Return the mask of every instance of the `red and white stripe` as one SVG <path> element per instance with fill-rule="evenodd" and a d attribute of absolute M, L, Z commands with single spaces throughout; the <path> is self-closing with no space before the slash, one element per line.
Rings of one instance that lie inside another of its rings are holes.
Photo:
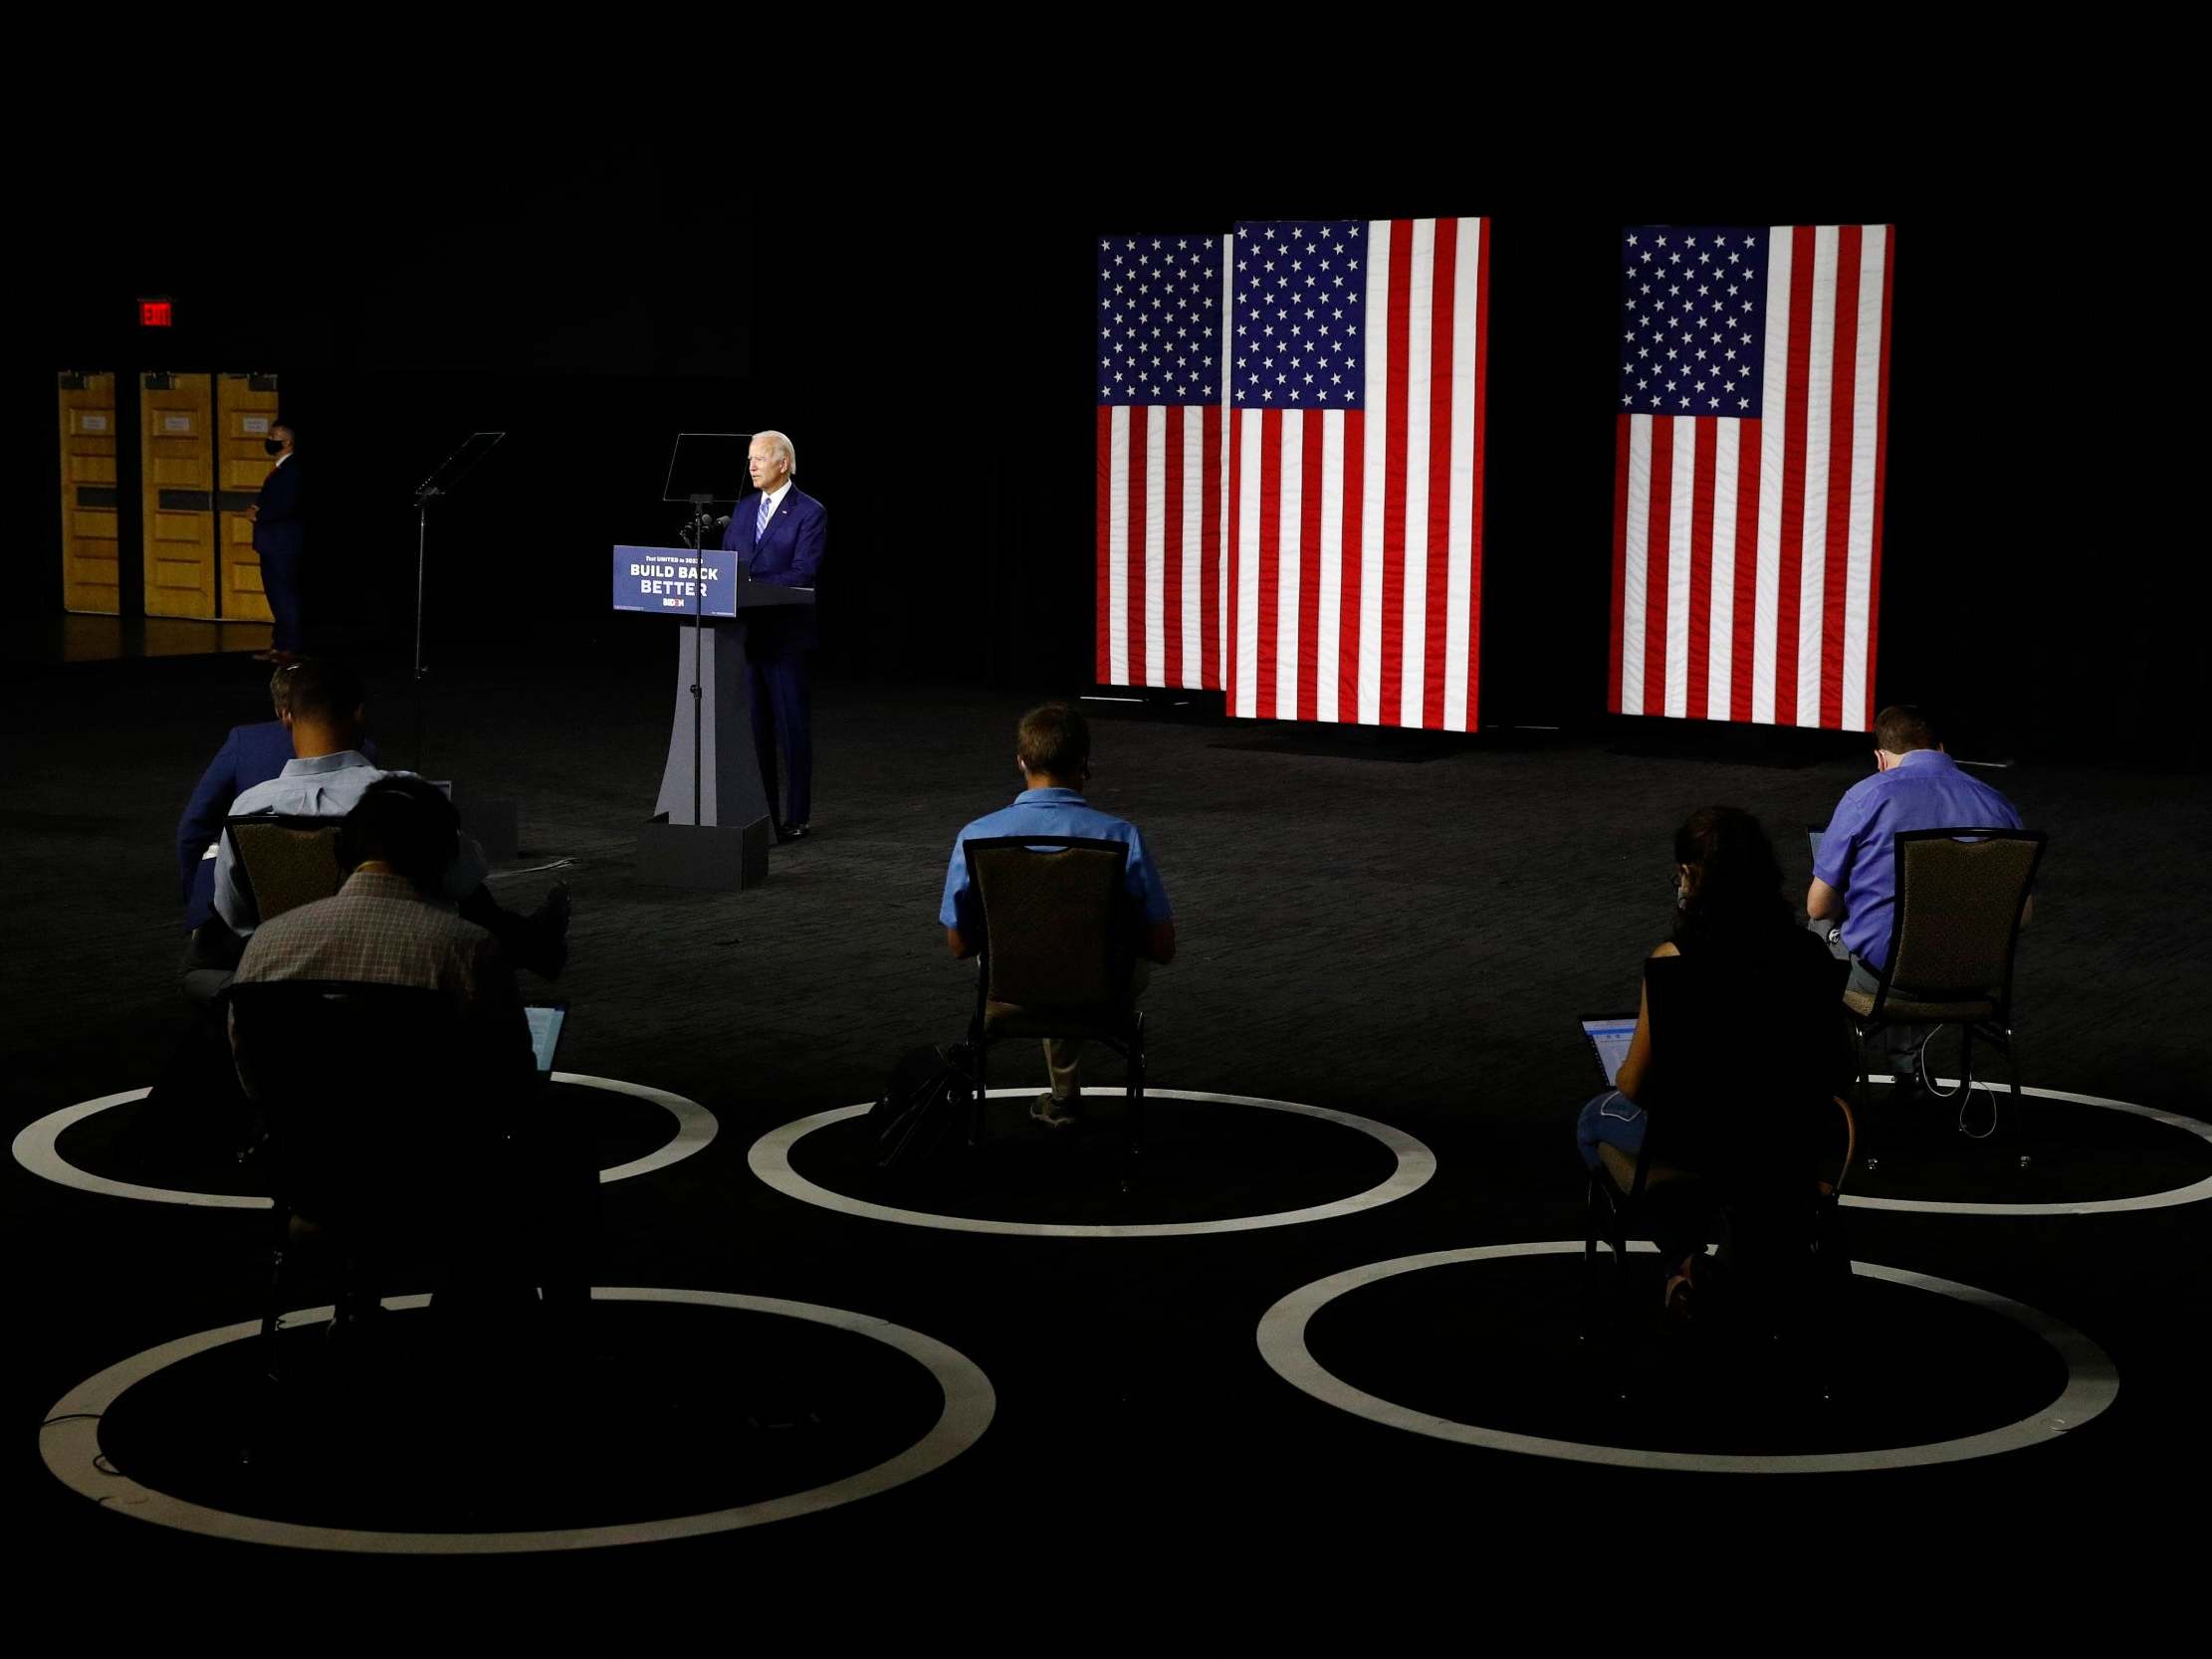
<path fill-rule="evenodd" d="M 1096 677 L 1100 684 L 1203 689 L 1220 686 L 1219 564 L 1222 527 L 1222 412 L 1219 406 L 1121 406 L 1097 408 L 1097 584 Z"/>
<path fill-rule="evenodd" d="M 1762 419 L 1620 415 L 1617 429 L 1610 706 L 1617 713 L 1866 730 L 1873 722 L 1893 237 L 1888 226 L 1773 227 L 1769 235 Z"/>
<path fill-rule="evenodd" d="M 1316 411 L 1236 408 L 1229 431 L 1227 712 L 1237 717 L 1473 730 L 1476 723 L 1488 220 L 1446 219 L 1373 221 L 1369 229 L 1361 409 Z"/>

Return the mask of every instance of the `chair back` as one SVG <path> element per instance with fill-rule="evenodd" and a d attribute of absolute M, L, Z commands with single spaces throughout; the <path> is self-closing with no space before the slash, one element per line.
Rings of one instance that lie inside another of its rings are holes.
<path fill-rule="evenodd" d="M 332 817 L 253 815 L 226 819 L 225 832 L 231 839 L 238 880 L 259 921 L 266 922 L 298 906 L 335 895 L 344 881 L 335 850 L 341 820 Z"/>
<path fill-rule="evenodd" d="M 1925 1003 L 1993 999 L 2001 1018 L 2009 1005 L 2013 955 L 2021 920 L 2046 839 L 2042 833 L 2001 829 L 1959 828 L 1901 832 L 1894 837 L 1895 901 L 1885 979 L 1897 994 Z"/>
<path fill-rule="evenodd" d="M 488 1076 L 473 1062 L 452 1000 L 436 989 L 320 980 L 235 982 L 230 992 L 237 1048 L 267 1125 L 280 1203 L 313 1220 L 353 1228 L 443 1204 L 472 1177 L 475 1149 L 491 1138 L 471 1131 L 488 1120 L 492 1104 L 480 1097 Z"/>
<path fill-rule="evenodd" d="M 976 882 L 984 922 L 982 991 L 986 1002 L 1017 1006 L 1035 1016 L 1063 1011 L 1092 1013 L 1126 1003 L 1134 959 L 1133 919 L 1125 888 L 1128 848 L 1109 839 L 1013 836 L 972 839 L 964 843 L 965 858 Z"/>
<path fill-rule="evenodd" d="M 1783 948 L 1752 962 L 1717 961 L 1705 954 L 1650 958 L 1645 966 L 1656 1096 L 1649 1103 L 1648 1150 L 1655 1162 L 1700 1172 L 1734 1188 L 1789 1186 L 1811 1178 L 1816 1149 L 1833 1124 L 1832 1099 L 1847 1077 L 1850 1060 L 1839 994 L 1849 965 L 1836 961 L 1800 929 L 1777 937 Z"/>

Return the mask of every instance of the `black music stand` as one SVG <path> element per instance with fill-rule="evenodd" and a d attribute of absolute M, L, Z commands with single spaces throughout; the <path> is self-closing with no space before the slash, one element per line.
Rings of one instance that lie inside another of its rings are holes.
<path fill-rule="evenodd" d="M 412 683 L 414 702 L 414 744 L 411 757 L 414 770 L 423 771 L 423 685 L 427 672 L 425 657 L 425 618 L 427 519 L 429 503 L 448 495 L 463 477 L 473 471 L 506 436 L 504 432 L 476 432 L 441 462 L 413 493 L 418 512 L 418 549 L 413 640 Z"/>
<path fill-rule="evenodd" d="M 418 539 L 411 681 L 413 722 L 412 770 L 425 773 L 424 735 L 426 696 L 425 625 L 428 505 L 445 497 L 505 439 L 504 431 L 479 431 L 472 434 L 419 484 L 413 496 L 418 510 Z M 470 795 L 465 808 L 467 823 L 491 863 L 513 863 L 519 849 L 519 807 L 514 798 Z"/>

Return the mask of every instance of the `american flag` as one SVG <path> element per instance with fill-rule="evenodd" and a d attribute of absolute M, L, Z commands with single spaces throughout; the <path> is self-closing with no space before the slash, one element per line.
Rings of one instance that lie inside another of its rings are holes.
<path fill-rule="evenodd" d="M 1104 238 L 1096 248 L 1098 287 L 1094 361 L 1097 377 L 1096 677 L 1103 685 L 1219 689 L 1223 631 L 1221 606 L 1223 352 L 1227 304 L 1220 235 L 1148 235 Z"/>
<path fill-rule="evenodd" d="M 1833 227 L 1642 227 L 1622 232 L 1614 545 L 1609 694 L 1614 713 L 1867 730 L 1873 723 L 1893 238 L 1889 226 Z"/>
<path fill-rule="evenodd" d="M 1476 721 L 1488 220 L 1444 218 L 1242 223 L 1236 227 L 1228 274 L 1233 290 L 1230 377 L 1227 699 L 1231 716 L 1472 730 Z"/>

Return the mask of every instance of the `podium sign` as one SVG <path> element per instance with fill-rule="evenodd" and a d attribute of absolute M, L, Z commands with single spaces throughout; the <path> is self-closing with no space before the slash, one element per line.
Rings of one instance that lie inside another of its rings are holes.
<path fill-rule="evenodd" d="M 623 611 L 733 618 L 737 614 L 741 567 L 737 552 L 709 548 L 695 554 L 689 547 L 615 546 L 612 550 L 612 609 Z"/>
<path fill-rule="evenodd" d="M 813 590 L 753 582 L 741 556 L 730 550 L 622 545 L 611 549 L 612 607 L 616 610 L 669 616 L 678 622 L 675 711 L 654 820 L 643 827 L 638 844 L 640 874 L 647 880 L 712 890 L 751 887 L 764 878 L 774 826 L 753 741 L 745 642 L 745 615 L 765 608 L 814 604 Z"/>

